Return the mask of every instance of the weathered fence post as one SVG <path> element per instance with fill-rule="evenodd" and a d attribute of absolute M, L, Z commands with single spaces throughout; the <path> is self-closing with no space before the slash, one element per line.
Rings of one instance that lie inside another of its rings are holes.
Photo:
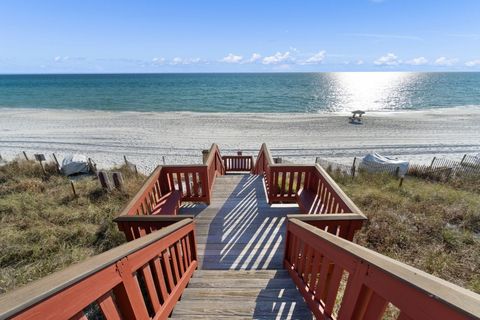
<path fill-rule="evenodd" d="M 57 169 L 58 174 L 59 173 L 61 172 L 61 168 L 57 158 L 55 154 L 56 153 L 52 153 L 54 161 L 55 161 Z"/>
<path fill-rule="evenodd" d="M 128 168 L 129 164 L 125 155 L 123 156 L 125 164 Z"/>
<path fill-rule="evenodd" d="M 72 190 L 74 197 L 77 197 L 77 195 L 74 183 L 73 181 L 70 181 Z"/>
<path fill-rule="evenodd" d="M 95 173 L 97 173 L 97 169 L 96 164 L 94 164 L 91 158 L 88 158 L 88 163 L 90 170 L 91 171 Z"/>
<path fill-rule="evenodd" d="M 432 161 L 430 165 L 430 170 L 432 168 L 434 163 L 436 159 L 436 157 L 433 157 Z"/>
<path fill-rule="evenodd" d="M 467 154 L 464 154 L 464 155 L 460 163 L 460 165 L 462 165 L 464 161 L 467 156 Z"/>
<path fill-rule="evenodd" d="M 402 187 L 404 179 L 403 175 L 400 179 L 399 186 L 399 188 Z"/>
<path fill-rule="evenodd" d="M 47 176 L 47 173 L 43 165 L 42 161 L 45 161 L 46 159 L 44 154 L 34 154 L 35 159 L 38 161 L 39 161 L 40 165 L 45 176 Z"/>
<path fill-rule="evenodd" d="M 165 160 L 165 156 L 162 156 L 162 162 L 164 166 L 166 164 Z"/>
<path fill-rule="evenodd" d="M 109 179 L 108 174 L 104 171 L 99 171 L 98 173 L 98 177 L 101 185 L 103 189 L 109 191 L 112 189 L 110 180 Z"/>
<path fill-rule="evenodd" d="M 399 178 L 399 174 L 400 168 L 397 166 L 395 170 L 395 175 L 398 179 Z"/>
<path fill-rule="evenodd" d="M 123 190 L 123 178 L 121 173 L 119 172 L 113 172 L 112 175 L 113 182 L 116 189 L 117 188 L 119 190 Z"/>
<path fill-rule="evenodd" d="M 357 158 L 355 156 L 354 158 L 351 170 L 352 178 L 352 180 L 355 176 L 356 168 L 356 162 Z"/>
<path fill-rule="evenodd" d="M 29 160 L 27 155 L 25 151 L 23 151 L 23 154 L 26 160 L 28 161 Z"/>

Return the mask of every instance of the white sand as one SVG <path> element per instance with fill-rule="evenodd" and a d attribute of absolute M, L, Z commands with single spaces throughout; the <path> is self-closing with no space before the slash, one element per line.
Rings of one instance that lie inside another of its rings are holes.
<path fill-rule="evenodd" d="M 480 152 L 480 107 L 441 110 L 379 113 L 367 113 L 363 125 L 350 125 L 345 114 L 249 114 L 163 113 L 121 112 L 23 109 L 0 109 L 0 155 L 9 160 L 25 150 L 28 154 L 39 153 L 50 154 L 54 152 L 61 156 L 67 153 L 78 152 L 93 158 L 102 168 L 122 163 L 124 154 L 144 172 L 150 172 L 165 156 L 167 164 L 180 163 L 199 163 L 201 159 L 201 150 L 209 148 L 212 142 L 218 143 L 223 154 L 232 154 L 240 148 L 246 154 L 257 154 L 262 142 L 267 142 L 273 154 L 298 163 L 313 163 L 316 156 L 350 163 L 352 158 L 373 151 L 417 162 L 426 162 L 434 156 L 443 156 L 459 160 L 464 153 L 473 154 Z"/>

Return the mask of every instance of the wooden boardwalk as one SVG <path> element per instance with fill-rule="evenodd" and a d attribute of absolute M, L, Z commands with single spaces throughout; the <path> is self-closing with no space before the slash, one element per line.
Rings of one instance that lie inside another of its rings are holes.
<path fill-rule="evenodd" d="M 173 318 L 179 319 L 204 318 L 212 319 L 230 317 L 241 319 L 305 319 L 313 317 L 282 264 L 284 251 L 285 219 L 287 214 L 297 213 L 298 207 L 272 207 L 267 203 L 261 176 L 238 174 L 217 177 L 210 206 L 188 205 L 181 209 L 181 214 L 195 214 L 196 236 L 198 250 L 199 268 L 195 273 L 181 300 L 174 309 Z"/>

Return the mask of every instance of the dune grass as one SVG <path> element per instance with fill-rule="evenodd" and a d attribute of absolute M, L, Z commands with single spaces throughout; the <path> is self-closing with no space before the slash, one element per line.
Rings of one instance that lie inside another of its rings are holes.
<path fill-rule="evenodd" d="M 332 176 L 342 188 L 363 211 L 369 219 L 356 237 L 357 242 L 362 245 L 439 277 L 476 292 L 480 294 L 480 201 L 479 180 L 472 181 L 470 185 L 456 181 L 441 183 L 415 178 L 407 178 L 400 189 L 398 180 L 386 174 L 373 174 L 363 173 L 353 179 L 336 172 L 331 172 Z"/>
<path fill-rule="evenodd" d="M 125 184 L 124 191 L 115 190 L 109 193 L 102 190 L 97 179 L 89 177 L 74 181 L 78 197 L 73 195 L 69 179 L 57 173 L 55 168 L 51 163 L 46 166 L 49 179 L 46 179 L 38 163 L 23 160 L 9 163 L 0 168 L 0 294 L 61 269 L 71 264 L 114 247 L 125 241 L 123 236 L 112 221 L 129 198 L 139 189 L 145 178 L 144 176 L 136 175 L 125 168 L 114 170 L 122 172 Z"/>

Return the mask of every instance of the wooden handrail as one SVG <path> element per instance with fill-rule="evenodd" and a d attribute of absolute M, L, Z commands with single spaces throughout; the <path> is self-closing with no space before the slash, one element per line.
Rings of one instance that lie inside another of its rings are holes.
<path fill-rule="evenodd" d="M 116 222 L 119 229 L 121 231 L 125 234 L 127 241 L 131 241 L 138 238 L 142 237 L 153 232 L 161 229 L 173 224 L 177 222 L 188 218 L 192 219 L 195 217 L 192 215 L 179 215 L 175 216 L 165 215 L 143 215 L 139 216 L 127 215 L 122 215 L 124 216 L 119 216 L 114 219 L 114 222 Z"/>
<path fill-rule="evenodd" d="M 480 295 L 472 292 L 407 265 L 319 229 L 292 217 L 287 224 L 286 251 L 284 265 L 317 318 L 356 319 L 381 319 L 389 302 L 400 310 L 399 319 L 480 319 Z M 340 302 L 338 316 L 333 313 L 342 277 L 346 283 L 346 287 Z"/>
<path fill-rule="evenodd" d="M 93 303 L 98 305 L 106 319 L 117 319 L 121 317 L 132 319 L 150 319 L 148 309 L 153 309 L 155 319 L 162 319 L 168 316 L 179 298 L 197 266 L 196 246 L 194 236 L 194 222 L 190 219 L 185 219 L 170 226 L 115 248 L 39 280 L 0 297 L 0 319 L 69 319 L 73 317 L 81 319 L 85 308 Z M 141 288 L 140 277 L 146 288 Z M 144 298 L 144 294 L 148 295 L 148 303 Z"/>
<path fill-rule="evenodd" d="M 161 166 L 157 166 L 155 170 L 153 171 L 139 190 L 135 195 L 125 206 L 122 210 L 119 215 L 137 215 L 141 213 L 139 211 L 147 210 L 147 208 L 151 208 L 151 204 L 146 201 L 151 202 L 155 199 L 159 199 L 161 196 L 161 192 L 159 183 L 159 179 L 162 168 Z"/>
<path fill-rule="evenodd" d="M 323 214 L 319 215 L 305 214 L 291 214 L 287 215 L 287 220 L 296 219 L 335 235 L 347 240 L 352 241 L 355 234 L 362 227 L 364 222 L 368 220 L 363 214 L 349 213 L 343 213 L 341 214 Z"/>
<path fill-rule="evenodd" d="M 282 202 L 295 202 L 299 199 L 295 196 L 300 189 L 305 189 L 315 194 L 320 202 L 324 202 L 317 212 L 310 212 L 315 214 L 320 213 L 355 213 L 364 216 L 361 211 L 320 165 L 284 164 L 278 164 L 274 163 L 273 158 L 266 144 L 262 143 L 253 172 L 257 174 L 263 174 L 269 203 Z"/>

